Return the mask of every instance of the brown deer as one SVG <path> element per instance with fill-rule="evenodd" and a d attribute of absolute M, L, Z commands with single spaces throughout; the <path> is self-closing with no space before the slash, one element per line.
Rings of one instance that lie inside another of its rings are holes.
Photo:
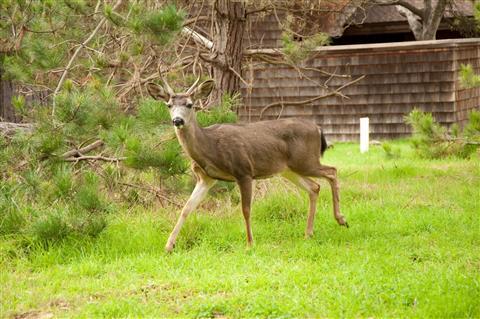
<path fill-rule="evenodd" d="M 147 88 L 151 96 L 167 103 L 178 140 L 192 162 L 192 169 L 197 181 L 195 188 L 183 209 L 176 225 L 169 237 L 166 247 L 166 251 L 172 251 L 177 237 L 187 217 L 200 203 L 217 180 L 236 182 L 240 189 L 243 217 L 246 225 L 247 243 L 250 247 L 253 242 L 250 220 L 250 212 L 253 180 L 266 178 L 279 174 L 309 193 L 310 205 L 305 234 L 307 238 L 313 235 L 313 227 L 316 210 L 316 203 L 320 187 L 311 177 L 324 177 L 330 184 L 333 197 L 333 208 L 334 216 L 338 224 L 348 227 L 345 217 L 341 214 L 339 206 L 339 191 L 336 168 L 320 164 L 320 159 L 327 147 L 325 138 L 321 130 L 313 122 L 297 119 L 283 119 L 244 124 L 218 124 L 207 127 L 199 127 L 193 106 L 195 101 L 209 95 L 215 84 L 211 79 L 198 85 L 199 79 L 184 93 L 175 93 L 165 80 L 161 85 L 148 83 Z"/>

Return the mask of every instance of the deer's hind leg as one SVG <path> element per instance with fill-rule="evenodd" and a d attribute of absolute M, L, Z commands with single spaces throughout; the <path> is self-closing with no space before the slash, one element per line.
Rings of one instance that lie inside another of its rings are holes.
<path fill-rule="evenodd" d="M 191 195 L 187 202 L 183 208 L 179 218 L 174 228 L 169 237 L 165 248 L 167 252 L 171 252 L 174 247 L 176 239 L 186 219 L 191 212 L 197 208 L 197 207 L 206 196 L 210 188 L 215 184 L 215 180 L 206 175 L 201 169 L 194 165 L 192 165 L 192 169 L 196 177 L 197 181 L 196 185 Z"/>
<path fill-rule="evenodd" d="M 247 245 L 250 247 L 253 243 L 253 237 L 251 228 L 250 217 L 251 208 L 252 194 L 252 177 L 244 177 L 240 179 L 237 179 L 237 183 L 240 189 L 242 209 L 242 212 L 244 217 L 246 229 L 247 239 Z"/>
<path fill-rule="evenodd" d="M 307 176 L 319 177 L 327 179 L 330 185 L 332 193 L 333 201 L 333 210 L 334 216 L 339 225 L 344 226 L 348 228 L 349 226 L 347 222 L 345 217 L 341 214 L 340 209 L 339 189 L 337 175 L 337 171 L 335 167 L 328 166 L 319 164 L 314 166 L 313 166 L 306 172 L 305 172 Z"/>
<path fill-rule="evenodd" d="M 313 234 L 314 221 L 316 212 L 316 206 L 318 195 L 320 190 L 320 186 L 316 182 L 309 178 L 295 173 L 291 171 L 289 171 L 282 174 L 283 177 L 287 179 L 300 188 L 308 192 L 309 198 L 309 211 L 305 233 L 305 237 L 308 238 L 312 236 Z"/>

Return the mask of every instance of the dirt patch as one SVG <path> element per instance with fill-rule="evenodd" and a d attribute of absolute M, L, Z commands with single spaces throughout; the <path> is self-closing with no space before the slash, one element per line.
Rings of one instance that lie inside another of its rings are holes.
<path fill-rule="evenodd" d="M 29 311 L 13 315 L 12 318 L 17 319 L 48 319 L 54 317 L 54 313 L 50 311 L 44 310 L 31 310 Z M 56 309 L 57 310 L 66 311 L 71 308 L 70 304 L 66 301 L 62 299 L 55 299 L 47 304 L 44 308 L 50 310 Z"/>
<path fill-rule="evenodd" d="M 30 311 L 19 314 L 16 314 L 12 317 L 15 319 L 47 319 L 55 317 L 53 316 L 55 315 L 51 312 L 45 312 L 39 311 L 33 310 L 35 311 Z"/>

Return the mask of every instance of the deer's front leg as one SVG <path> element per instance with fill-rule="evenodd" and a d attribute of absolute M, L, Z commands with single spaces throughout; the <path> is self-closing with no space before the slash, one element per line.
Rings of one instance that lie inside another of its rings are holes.
<path fill-rule="evenodd" d="M 197 173 L 197 183 L 189 199 L 183 209 L 174 229 L 173 230 L 170 235 L 165 248 L 167 252 L 171 252 L 174 247 L 176 239 L 188 215 L 194 210 L 195 210 L 207 194 L 209 189 L 215 184 L 215 180 L 212 179 L 207 176 L 202 176 Z"/>
<path fill-rule="evenodd" d="M 247 236 L 247 243 L 250 247 L 253 243 L 253 237 L 251 229 L 250 218 L 251 203 L 252 193 L 252 178 L 246 177 L 238 180 L 237 181 L 240 189 L 242 206 L 242 211 L 245 221 Z"/>

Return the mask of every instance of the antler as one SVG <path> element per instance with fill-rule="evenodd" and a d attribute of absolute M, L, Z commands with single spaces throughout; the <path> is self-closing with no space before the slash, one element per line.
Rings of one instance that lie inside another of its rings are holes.
<path fill-rule="evenodd" d="M 175 94 L 173 90 L 170 86 L 166 80 L 162 75 L 162 73 L 159 66 L 158 71 L 158 73 L 163 86 L 167 91 L 167 93 L 171 96 Z"/>
<path fill-rule="evenodd" d="M 200 80 L 200 76 L 198 76 L 196 80 L 193 84 L 187 91 L 186 93 L 189 94 L 191 94 L 198 84 Z"/>
<path fill-rule="evenodd" d="M 164 79 L 160 73 L 160 78 L 164 87 L 167 91 L 167 93 L 171 96 L 175 94 L 173 90 L 168 83 L 165 78 Z"/>

